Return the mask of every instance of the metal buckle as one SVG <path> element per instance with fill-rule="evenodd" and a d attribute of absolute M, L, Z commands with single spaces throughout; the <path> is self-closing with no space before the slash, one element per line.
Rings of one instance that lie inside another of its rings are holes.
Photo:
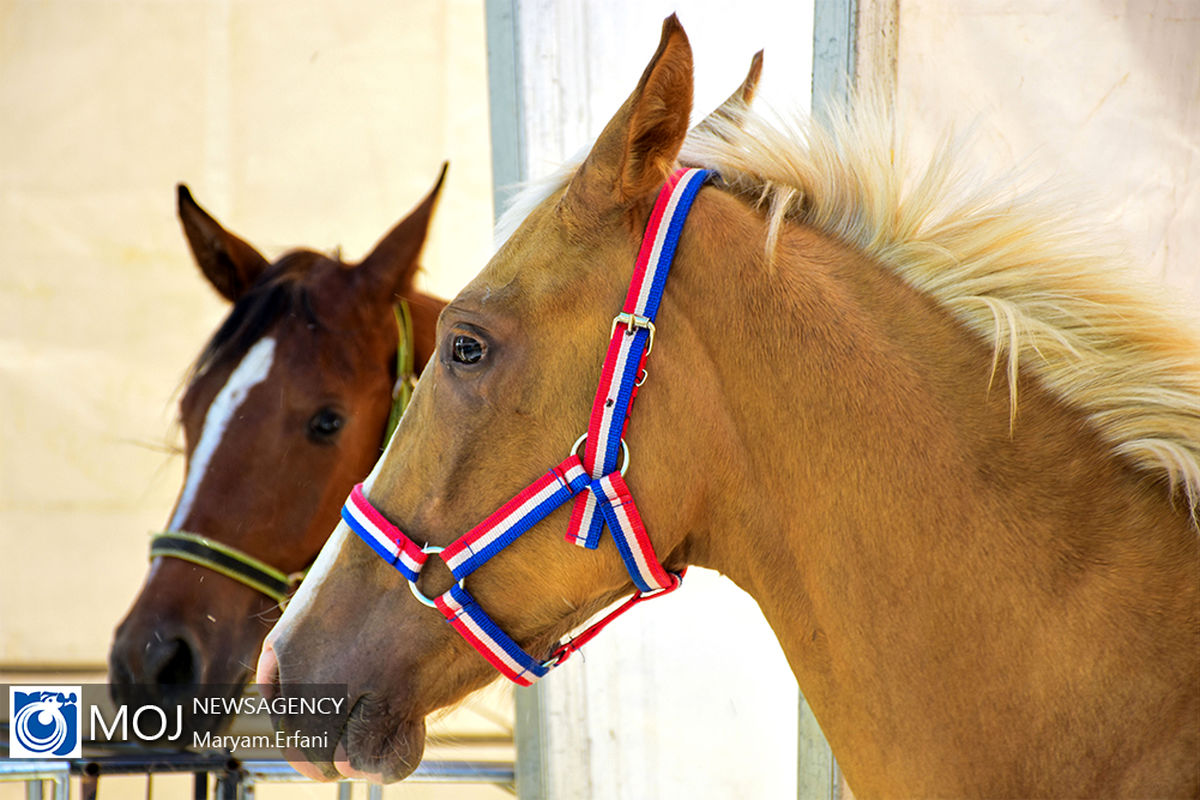
<path fill-rule="evenodd" d="M 620 475 L 623 477 L 628 467 L 630 459 L 629 450 L 627 443 L 622 436 L 620 441 L 622 452 L 623 460 L 619 470 Z M 573 444 L 569 452 L 571 454 L 575 454 L 579 447 L 587 438 L 588 433 L 584 432 Z"/>
<path fill-rule="evenodd" d="M 417 586 L 416 581 L 409 581 L 408 583 L 410 590 L 416 599 L 422 604 L 431 608 L 436 608 L 436 602 L 421 593 Z M 444 551 L 444 547 L 426 544 L 420 551 L 425 554 L 435 554 Z M 457 585 L 460 589 L 464 589 L 464 580 L 458 580 Z M 418 580 L 420 575 L 418 572 Z"/>
<path fill-rule="evenodd" d="M 654 323 L 647 317 L 626 312 L 621 312 L 614 317 L 610 331 L 610 339 L 615 333 L 616 326 L 620 323 L 624 323 L 630 336 L 638 328 L 643 328 L 649 331 L 649 339 L 646 350 L 647 357 L 652 350 L 656 331 Z"/>

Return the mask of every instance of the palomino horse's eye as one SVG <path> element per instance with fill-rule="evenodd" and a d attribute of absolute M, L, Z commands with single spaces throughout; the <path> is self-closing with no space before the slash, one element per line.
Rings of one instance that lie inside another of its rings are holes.
<path fill-rule="evenodd" d="M 317 441 L 328 441 L 338 433 L 344 424 L 344 417 L 333 409 L 326 408 L 317 412 L 309 421 L 308 428 L 310 437 Z"/>
<path fill-rule="evenodd" d="M 467 364 L 474 364 L 480 361 L 484 354 L 484 346 L 482 342 L 472 337 L 464 335 L 458 335 L 453 339 L 452 352 L 453 359 L 456 363 Z"/>

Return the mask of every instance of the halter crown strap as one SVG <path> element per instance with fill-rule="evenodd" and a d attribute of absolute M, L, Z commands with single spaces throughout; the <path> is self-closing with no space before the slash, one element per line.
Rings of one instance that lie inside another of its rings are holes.
<path fill-rule="evenodd" d="M 152 534 L 150 557 L 172 557 L 206 567 L 237 581 L 267 596 L 282 605 L 299 585 L 308 570 L 287 574 L 241 550 L 198 534 L 181 531 L 165 531 Z M 397 355 L 397 380 L 393 389 L 393 401 L 383 442 L 385 447 L 408 405 L 416 379 L 414 370 L 413 322 L 407 301 L 401 300 L 393 308 L 399 331 Z M 421 559 L 416 568 L 417 572 L 426 557 L 418 551 Z"/>
<path fill-rule="evenodd" d="M 438 608 L 457 631 L 507 678 L 527 686 L 563 661 L 616 617 L 644 600 L 670 592 L 680 585 L 682 574 L 668 573 L 658 560 L 629 489 L 616 465 L 622 446 L 632 400 L 645 377 L 644 362 L 653 344 L 658 306 L 682 228 L 694 198 L 709 174 L 706 170 L 689 169 L 675 172 L 660 191 L 636 262 L 632 282 L 622 311 L 613 321 L 608 349 L 587 433 L 584 459 L 573 453 L 445 549 L 419 546 L 375 509 L 357 485 L 342 510 L 342 517 L 357 535 L 404 576 L 419 599 Z M 609 528 L 637 591 L 630 599 L 575 638 L 561 645 L 543 662 L 528 654 L 481 609 L 463 585 L 463 579 L 572 497 L 576 501 L 566 539 L 594 549 L 605 526 Z M 449 567 L 458 584 L 431 602 L 415 587 L 424 564 L 430 554 L 437 554 Z"/>
<path fill-rule="evenodd" d="M 654 323 L 676 247 L 692 202 L 709 174 L 703 170 L 681 170 L 674 173 L 660 192 L 650 218 L 635 265 L 632 280 L 621 312 L 614 320 L 612 333 L 588 428 L 583 463 L 593 479 L 599 479 L 615 470 L 621 442 L 655 331 Z M 601 492 L 593 491 L 576 501 L 566 535 L 567 541 L 592 549 L 598 545 L 603 525 L 609 516 L 604 507 L 612 507 Z M 656 581 L 635 581 L 643 591 L 653 588 L 666 577 L 655 574 Z"/>

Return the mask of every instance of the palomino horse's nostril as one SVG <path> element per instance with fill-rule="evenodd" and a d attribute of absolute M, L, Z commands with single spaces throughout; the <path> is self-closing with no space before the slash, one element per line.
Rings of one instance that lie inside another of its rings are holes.
<path fill-rule="evenodd" d="M 273 641 L 269 638 L 264 643 L 256 668 L 255 683 L 259 685 L 261 694 L 269 700 L 279 695 L 279 673 L 278 662 L 273 645 Z"/>

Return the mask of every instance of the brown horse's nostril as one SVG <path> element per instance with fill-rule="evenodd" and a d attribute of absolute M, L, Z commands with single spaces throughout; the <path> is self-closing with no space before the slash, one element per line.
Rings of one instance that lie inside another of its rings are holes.
<path fill-rule="evenodd" d="M 150 683 L 161 685 L 193 685 L 197 683 L 196 660 L 192 647 L 183 638 L 175 638 L 160 643 L 148 652 L 146 658 L 146 677 Z"/>

